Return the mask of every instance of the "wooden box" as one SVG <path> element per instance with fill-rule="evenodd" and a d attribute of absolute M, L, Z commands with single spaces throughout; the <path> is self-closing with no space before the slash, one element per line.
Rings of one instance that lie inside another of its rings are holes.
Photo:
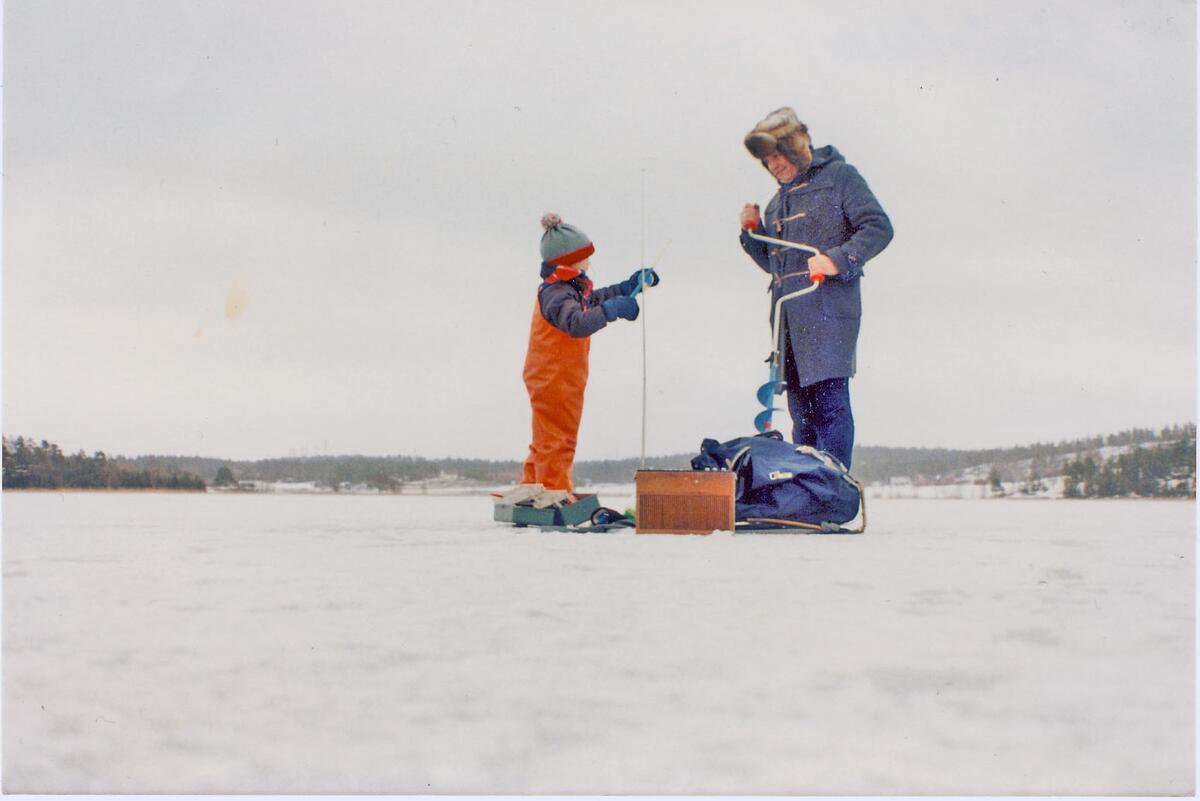
<path fill-rule="evenodd" d="M 733 531 L 735 527 L 735 506 L 736 474 L 731 472 L 640 470 L 635 475 L 637 533 L 708 534 L 715 530 Z"/>

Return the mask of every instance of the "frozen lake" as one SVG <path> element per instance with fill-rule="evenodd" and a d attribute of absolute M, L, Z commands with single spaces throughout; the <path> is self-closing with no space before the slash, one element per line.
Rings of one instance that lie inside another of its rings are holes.
<path fill-rule="evenodd" d="M 47 494 L 3 494 L 3 790 L 9 793 L 964 794 L 1192 794 L 1195 774 L 1195 503 L 1112 501 L 872 501 L 865 536 L 668 536 L 552 534 L 493 525 L 487 497 Z M 605 504 L 623 509 L 631 499 L 604 495 Z"/>

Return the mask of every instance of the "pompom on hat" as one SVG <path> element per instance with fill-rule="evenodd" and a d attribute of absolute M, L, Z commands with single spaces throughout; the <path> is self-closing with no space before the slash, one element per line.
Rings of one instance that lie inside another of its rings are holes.
<path fill-rule="evenodd" d="M 552 212 L 544 214 L 541 221 L 544 231 L 540 246 L 542 260 L 555 266 L 567 266 L 575 264 L 589 257 L 596 249 L 586 234 L 574 226 L 563 222 L 561 216 Z"/>
<path fill-rule="evenodd" d="M 745 136 L 744 143 L 748 151 L 760 161 L 777 151 L 794 163 L 802 173 L 812 162 L 811 142 L 806 125 L 799 120 L 794 110 L 789 107 L 783 107 L 774 111 L 757 124 L 753 130 Z"/>

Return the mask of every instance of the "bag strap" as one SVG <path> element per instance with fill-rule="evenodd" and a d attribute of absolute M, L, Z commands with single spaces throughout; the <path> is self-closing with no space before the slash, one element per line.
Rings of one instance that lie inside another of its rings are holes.
<path fill-rule="evenodd" d="M 736 473 L 740 466 L 740 463 L 744 457 L 751 449 L 751 445 L 747 445 L 735 453 L 733 457 L 726 459 L 726 465 L 728 470 Z"/>
<path fill-rule="evenodd" d="M 858 488 L 860 501 L 860 527 L 853 533 L 861 533 L 865 532 L 867 521 L 866 503 L 867 497 L 864 485 L 860 482 L 850 477 L 847 473 L 845 477 L 849 480 Z"/>

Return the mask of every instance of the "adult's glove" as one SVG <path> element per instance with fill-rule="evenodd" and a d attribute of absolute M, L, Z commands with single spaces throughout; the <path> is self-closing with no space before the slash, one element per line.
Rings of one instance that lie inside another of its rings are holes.
<path fill-rule="evenodd" d="M 639 286 L 639 279 L 644 280 L 645 287 L 651 287 L 657 285 L 660 281 L 659 275 L 651 268 L 644 268 L 633 273 L 630 278 L 621 283 L 622 290 L 622 294 L 626 295 L 630 295 L 636 291 Z"/>
<path fill-rule="evenodd" d="M 635 299 L 627 296 L 619 296 L 605 301 L 600 305 L 608 322 L 612 322 L 619 317 L 630 320 L 635 320 L 639 313 L 639 307 Z"/>

